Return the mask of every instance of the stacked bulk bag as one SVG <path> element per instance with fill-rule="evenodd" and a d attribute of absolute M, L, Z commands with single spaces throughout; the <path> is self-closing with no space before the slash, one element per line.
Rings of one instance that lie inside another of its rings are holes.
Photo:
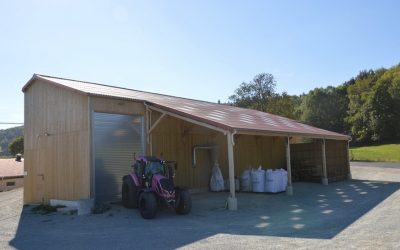
<path fill-rule="evenodd" d="M 272 192 L 274 188 L 274 184 L 273 171 L 272 169 L 268 169 L 266 170 L 265 181 L 265 192 Z"/>
<path fill-rule="evenodd" d="M 279 192 L 280 184 L 280 171 L 270 169 L 266 171 L 266 177 L 265 188 L 265 192 L 275 193 Z"/>
<path fill-rule="evenodd" d="M 250 192 L 263 192 L 276 193 L 285 191 L 288 183 L 288 179 L 287 171 L 281 168 L 279 169 L 272 169 L 262 170 L 261 166 L 257 169 L 248 169 L 244 171 L 240 179 L 241 181 L 241 191 Z"/>
<path fill-rule="evenodd" d="M 273 170 L 269 168 L 266 172 L 265 183 L 265 192 L 275 193 L 280 192 L 282 192 L 286 190 L 287 182 L 287 174 L 286 170 L 282 169 Z"/>
<path fill-rule="evenodd" d="M 257 169 L 253 169 L 251 172 L 252 190 L 254 192 L 265 192 L 265 170 L 263 170 L 262 171 L 261 166 Z"/>
<path fill-rule="evenodd" d="M 246 171 L 245 169 L 241 177 L 241 191 L 247 192 L 251 192 L 252 190 L 252 184 L 251 173 L 251 169 L 247 169 Z"/>
<path fill-rule="evenodd" d="M 286 189 L 288 182 L 288 175 L 286 170 L 284 169 L 280 169 L 281 175 L 281 183 L 280 188 L 281 192 L 286 191 Z"/>
<path fill-rule="evenodd" d="M 224 191 L 224 180 L 218 163 L 215 163 L 213 168 L 212 169 L 212 173 L 210 181 L 210 187 L 211 191 L 219 192 L 220 191 Z"/>

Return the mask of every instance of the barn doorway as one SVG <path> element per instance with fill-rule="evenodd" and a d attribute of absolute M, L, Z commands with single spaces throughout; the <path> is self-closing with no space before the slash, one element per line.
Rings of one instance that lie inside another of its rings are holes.
<path fill-rule="evenodd" d="M 130 172 L 133 161 L 134 154 L 139 155 L 143 155 L 145 151 L 145 140 L 144 121 L 143 116 L 135 115 L 129 115 L 93 112 L 93 132 L 94 178 L 93 188 L 96 201 L 107 202 L 119 200 L 121 193 L 122 177 Z"/>

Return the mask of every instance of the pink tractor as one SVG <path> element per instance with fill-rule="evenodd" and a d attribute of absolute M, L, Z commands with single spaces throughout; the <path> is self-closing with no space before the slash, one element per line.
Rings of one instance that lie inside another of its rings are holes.
<path fill-rule="evenodd" d="M 156 216 L 158 206 L 160 203 L 164 203 L 169 207 L 174 209 L 177 214 L 187 214 L 191 211 L 192 202 L 191 197 L 187 189 L 175 187 L 173 182 L 175 162 L 167 162 L 155 157 L 147 156 L 141 156 L 139 157 L 135 157 L 135 163 L 133 166 L 133 171 L 129 174 L 123 177 L 122 192 L 122 202 L 125 207 L 130 208 L 139 208 L 141 216 L 146 219 L 150 219 Z"/>

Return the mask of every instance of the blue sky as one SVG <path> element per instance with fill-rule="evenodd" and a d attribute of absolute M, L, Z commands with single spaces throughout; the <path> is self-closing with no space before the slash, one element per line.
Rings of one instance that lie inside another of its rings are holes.
<path fill-rule="evenodd" d="M 251 80 L 255 74 L 262 72 L 273 73 L 277 82 L 277 92 L 286 91 L 290 94 L 300 94 L 316 87 L 341 84 L 363 69 L 390 67 L 400 62 L 400 34 L 399 17 L 400 1 L 199 1 L 101 1 L 43 0 L 39 1 L 0 1 L 0 74 L 0 122 L 23 122 L 23 95 L 20 88 L 34 73 L 38 73 L 109 84 L 143 90 L 212 101 L 226 101 L 241 82 Z"/>

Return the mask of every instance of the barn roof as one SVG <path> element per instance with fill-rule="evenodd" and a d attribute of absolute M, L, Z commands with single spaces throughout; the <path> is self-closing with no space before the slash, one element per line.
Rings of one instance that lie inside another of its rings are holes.
<path fill-rule="evenodd" d="M 242 108 L 221 104 L 166 95 L 135 90 L 107 85 L 55 77 L 35 74 L 22 89 L 24 93 L 35 80 L 40 80 L 84 94 L 94 96 L 106 97 L 138 101 L 142 101 L 149 105 L 171 113 L 226 130 L 239 133 L 264 133 L 291 136 L 302 136 L 331 139 L 348 140 L 349 136 L 325 130 L 304 124 L 298 121 L 275 115 L 255 110 Z"/>
<path fill-rule="evenodd" d="M 24 176 L 24 165 L 23 161 L 21 162 L 19 162 L 14 159 L 0 159 L 0 178 L 6 178 L 19 177 Z"/>

